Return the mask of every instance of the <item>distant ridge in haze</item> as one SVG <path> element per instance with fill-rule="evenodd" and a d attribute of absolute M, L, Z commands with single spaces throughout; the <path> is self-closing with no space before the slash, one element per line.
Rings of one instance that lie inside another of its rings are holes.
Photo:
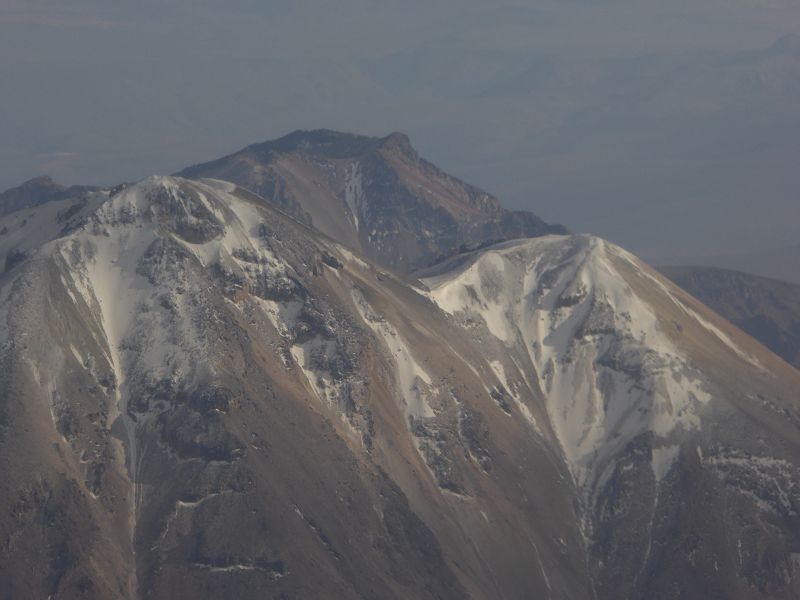
<path fill-rule="evenodd" d="M 800 243 L 796 243 L 752 253 L 711 256 L 685 256 L 653 258 L 647 261 L 659 268 L 666 267 L 682 267 L 690 265 L 694 267 L 705 268 L 715 268 L 743 272 L 756 276 L 786 281 L 796 285 L 800 283 Z"/>
<path fill-rule="evenodd" d="M 678 285 L 759 341 L 794 366 L 800 368 L 800 285 L 726 269 L 706 267 L 660 267 L 660 271 Z"/>
<path fill-rule="evenodd" d="M 89 186 L 65 186 L 57 183 L 48 176 L 40 176 L 29 180 L 17 187 L 12 188 L 0 193 L 0 217 L 24 208 L 33 207 L 52 201 L 74 197 L 86 192 L 97 189 Z"/>
<path fill-rule="evenodd" d="M 255 192 L 298 219 L 347 244 L 380 263 L 404 271 L 422 267 L 463 247 L 474 247 L 487 242 L 568 232 L 563 226 L 549 224 L 530 212 L 505 210 L 497 198 L 446 173 L 418 155 L 406 135 L 397 132 L 381 138 L 323 130 L 293 132 L 279 139 L 252 145 L 223 158 L 184 169 L 177 175 L 191 179 L 210 178 L 227 180 Z"/>

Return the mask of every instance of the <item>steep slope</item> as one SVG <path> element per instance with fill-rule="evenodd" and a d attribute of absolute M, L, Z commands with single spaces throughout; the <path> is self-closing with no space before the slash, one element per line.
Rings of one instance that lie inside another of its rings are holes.
<path fill-rule="evenodd" d="M 795 597 L 800 589 L 798 372 L 620 249 L 588 236 L 555 236 L 512 242 L 454 257 L 414 281 L 385 271 L 243 189 L 222 181 L 151 178 L 137 184 L 24 210 L 1 220 L 15 235 L 0 238 L 0 362 L 0 587 L 14 597 L 105 598 L 552 598 Z"/>
<path fill-rule="evenodd" d="M 568 597 L 590 597 L 582 546 L 565 471 L 556 453 L 522 420 L 510 422 L 489 394 L 497 380 L 460 332 L 443 321 L 439 310 L 409 285 L 375 269 L 331 241 L 230 184 L 155 178 L 112 192 L 99 192 L 73 204 L 45 204 L 20 227 L 16 213 L 2 222 L 47 236 L 6 238 L 0 254 L 25 253 L 0 279 L 1 340 L 0 517 L 0 586 L 15 597 L 312 598 L 396 598 L 531 597 L 551 588 Z"/>
<path fill-rule="evenodd" d="M 462 246 L 475 246 L 491 241 L 566 232 L 562 226 L 550 226 L 529 212 L 504 210 L 496 198 L 443 172 L 417 154 L 404 134 L 395 133 L 381 139 L 322 130 L 313 131 L 296 131 L 280 139 L 250 146 L 239 152 L 215 161 L 190 167 L 180 172 L 179 176 L 193 178 L 212 177 L 233 182 L 262 196 L 297 218 L 381 264 L 403 271 L 428 265 L 443 255 L 450 255 Z"/>
<path fill-rule="evenodd" d="M 574 479 L 587 542 L 594 589 L 600 597 L 672 598 L 677 597 L 795 597 L 800 591 L 798 543 L 799 412 L 797 372 L 626 252 L 595 237 L 574 236 L 508 242 L 485 251 L 456 258 L 423 274 L 432 298 L 473 336 L 505 385 L 500 400 L 512 404 L 524 383 L 541 390 L 548 421 Z"/>
<path fill-rule="evenodd" d="M 734 271 L 709 267 L 658 267 L 660 271 L 678 285 L 760 342 L 794 366 L 800 368 L 800 285 Z"/>

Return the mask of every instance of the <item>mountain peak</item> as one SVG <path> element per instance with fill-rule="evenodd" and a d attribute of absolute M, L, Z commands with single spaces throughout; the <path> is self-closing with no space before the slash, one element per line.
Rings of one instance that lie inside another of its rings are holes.
<path fill-rule="evenodd" d="M 787 55 L 796 57 L 800 57 L 800 34 L 792 33 L 781 36 L 775 41 L 769 49 L 773 54 Z"/>
<path fill-rule="evenodd" d="M 591 495 L 603 472 L 611 467 L 620 451 L 634 440 L 652 436 L 654 448 L 668 447 L 675 431 L 694 431 L 700 427 L 700 416 L 710 398 L 708 382 L 694 364 L 700 355 L 691 341 L 700 336 L 712 349 L 716 360 L 742 361 L 759 370 L 761 351 L 740 338 L 661 278 L 653 270 L 624 250 L 595 236 L 573 235 L 509 241 L 448 261 L 421 275 L 433 301 L 446 312 L 468 324 L 472 333 L 527 356 L 539 377 L 550 420 L 576 482 Z M 652 466 L 655 478 L 663 476 L 665 466 L 654 457 Z M 608 388 L 619 390 L 603 400 Z"/>
<path fill-rule="evenodd" d="M 268 156 L 272 153 L 284 154 L 295 153 L 332 159 L 359 159 L 377 151 L 386 152 L 418 159 L 419 157 L 407 134 L 400 132 L 394 132 L 382 137 L 374 137 L 327 129 L 301 130 L 297 129 L 279 138 L 248 147 L 261 156 Z"/>
<path fill-rule="evenodd" d="M 412 146 L 410 139 L 407 134 L 399 132 L 393 132 L 380 140 L 380 147 L 385 150 L 392 151 L 397 151 L 403 154 L 418 157 L 416 150 Z"/>
<path fill-rule="evenodd" d="M 49 175 L 41 175 L 30 179 L 18 186 L 0 193 L 0 217 L 22 209 L 35 206 L 56 200 L 61 200 L 73 195 L 77 195 L 96 188 L 85 186 L 65 186 L 56 182 Z"/>
<path fill-rule="evenodd" d="M 58 183 L 49 175 L 44 174 L 36 176 L 25 181 L 18 186 L 5 191 L 0 196 L 1 197 L 11 194 L 22 192 L 24 190 L 41 190 L 45 189 L 52 190 L 61 190 L 66 189 L 66 186 Z"/>
<path fill-rule="evenodd" d="M 373 150 L 380 144 L 381 138 L 372 137 L 326 129 L 302 130 L 297 129 L 279 138 L 249 146 L 245 151 L 250 150 L 261 156 L 268 155 L 272 153 L 299 153 L 320 156 L 337 159 L 354 158 Z"/>
<path fill-rule="evenodd" d="M 323 129 L 294 131 L 278 139 L 253 145 L 226 157 L 185 169 L 177 175 L 189 178 L 212 178 L 230 181 L 261 196 L 299 220 L 315 227 L 330 237 L 365 254 L 381 264 L 404 271 L 410 271 L 430 264 L 439 257 L 452 255 L 457 248 L 478 246 L 487 242 L 565 232 L 563 227 L 549 225 L 532 213 L 504 210 L 498 200 L 486 192 L 450 176 L 419 156 L 406 133 L 394 132 L 379 138 Z"/>
<path fill-rule="evenodd" d="M 43 186 L 63 188 L 64 186 L 56 182 L 51 176 L 45 174 L 43 175 L 36 176 L 24 182 L 20 187 L 39 186 Z"/>

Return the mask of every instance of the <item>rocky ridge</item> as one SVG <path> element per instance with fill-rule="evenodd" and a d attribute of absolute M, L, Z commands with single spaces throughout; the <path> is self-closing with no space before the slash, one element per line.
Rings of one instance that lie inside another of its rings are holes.
<path fill-rule="evenodd" d="M 505 210 L 496 198 L 445 173 L 418 155 L 405 134 L 394 133 L 382 138 L 352 135 L 328 130 L 294 131 L 277 140 L 256 144 L 217 160 L 183 169 L 178 175 L 190 178 L 212 177 L 233 182 L 256 193 L 288 213 L 382 265 L 401 271 L 408 271 L 431 264 L 443 256 L 491 241 L 567 232 L 564 227 L 546 223 L 530 212 Z"/>

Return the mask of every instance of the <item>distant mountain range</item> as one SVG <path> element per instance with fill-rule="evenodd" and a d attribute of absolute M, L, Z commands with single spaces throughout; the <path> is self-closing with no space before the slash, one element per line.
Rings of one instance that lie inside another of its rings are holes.
<path fill-rule="evenodd" d="M 64 186 L 57 183 L 47 176 L 41 176 L 30 180 L 17 187 L 9 189 L 4 192 L 0 193 L 0 217 L 4 216 L 20 209 L 32 207 L 49 202 L 78 196 L 85 192 L 98 189 L 91 186 Z"/>
<path fill-rule="evenodd" d="M 20 598 L 576 599 L 797 598 L 800 586 L 800 372 L 627 251 L 593 236 L 569 234 L 530 215 L 509 213 L 492 197 L 448 176 L 416 156 L 404 135 L 372 138 L 325 132 L 301 132 L 183 172 L 192 177 L 160 177 L 43 200 L 33 195 L 0 218 L 0 528 L 0 587 L 7 597 Z"/>
<path fill-rule="evenodd" d="M 793 365 L 800 368 L 800 286 L 777 280 L 724 269 L 701 267 L 660 267 L 660 271 L 681 287 Z"/>
<path fill-rule="evenodd" d="M 688 265 L 744 272 L 765 278 L 782 280 L 800 286 L 800 244 L 796 244 L 748 254 L 739 254 L 708 256 L 655 258 L 649 261 L 659 268 L 664 267 L 682 267 Z"/>

